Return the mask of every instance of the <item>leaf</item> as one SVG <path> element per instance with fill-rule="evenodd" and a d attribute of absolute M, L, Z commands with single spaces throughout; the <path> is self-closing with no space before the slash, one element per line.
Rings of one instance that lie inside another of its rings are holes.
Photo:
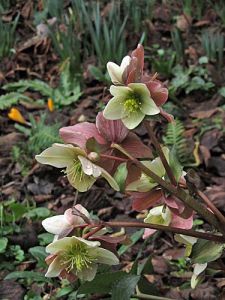
<path fill-rule="evenodd" d="M 144 232 L 144 229 L 140 229 L 130 236 L 131 242 L 129 245 L 123 245 L 119 248 L 118 253 L 120 255 L 122 255 L 124 253 L 139 240 L 142 236 Z"/>
<path fill-rule="evenodd" d="M 46 233 L 48 232 L 44 233 L 38 235 L 39 243 L 41 246 L 45 246 L 53 242 L 54 235 L 50 233 Z"/>
<path fill-rule="evenodd" d="M 175 178 L 176 180 L 176 182 L 178 182 L 182 174 L 183 168 L 178 159 L 177 158 L 176 148 L 174 147 L 173 146 L 169 153 L 169 163 L 172 170 Z"/>
<path fill-rule="evenodd" d="M 57 299 L 65 296 L 72 292 L 74 289 L 72 286 L 67 286 L 63 288 L 62 288 L 57 292 L 56 297 Z"/>
<path fill-rule="evenodd" d="M 37 207 L 39 208 L 35 208 L 26 213 L 25 216 L 28 218 L 45 218 L 49 216 L 50 214 L 50 210 L 44 207 Z"/>
<path fill-rule="evenodd" d="M 6 109 L 11 107 L 12 105 L 17 104 L 21 100 L 30 101 L 28 102 L 32 101 L 32 99 L 20 93 L 16 92 L 13 92 L 0 96 L 0 110 Z"/>
<path fill-rule="evenodd" d="M 49 282 L 51 281 L 42 274 L 38 272 L 30 271 L 16 271 L 11 273 L 10 273 L 3 279 L 8 280 L 27 279 L 31 279 L 32 281 L 41 282 Z"/>
<path fill-rule="evenodd" d="M 46 266 L 45 258 L 47 257 L 47 254 L 45 250 L 45 247 L 40 246 L 36 246 L 31 248 L 30 247 L 29 251 L 32 255 L 38 262 L 38 265 L 41 267 L 45 268 Z"/>
<path fill-rule="evenodd" d="M 128 275 L 121 279 L 117 284 L 113 285 L 112 294 L 112 300 L 116 300 L 121 299 L 126 300 L 130 300 L 131 295 L 134 293 L 134 290 L 140 278 L 140 276 L 136 275 L 129 275 L 128 273 Z"/>
<path fill-rule="evenodd" d="M 127 164 L 125 163 L 121 163 L 118 167 L 114 175 L 114 178 L 115 180 L 118 184 L 120 188 L 121 193 L 122 192 L 124 192 L 125 188 L 125 183 L 127 176 L 128 172 L 127 168 Z"/>
<path fill-rule="evenodd" d="M 100 293 L 109 293 L 111 290 L 113 285 L 124 277 L 128 274 L 122 271 L 117 271 L 119 272 L 109 273 L 97 274 L 93 281 L 84 283 L 79 289 L 78 292 L 79 294 Z"/>
<path fill-rule="evenodd" d="M 203 264 L 206 263 L 213 261 L 219 258 L 222 254 L 223 249 L 225 248 L 225 244 L 221 244 L 210 241 L 199 239 L 195 245 L 193 247 L 191 258 L 193 263 Z"/>
<path fill-rule="evenodd" d="M 225 87 L 223 87 L 218 90 L 220 91 L 218 91 L 221 96 L 225 97 Z"/>
<path fill-rule="evenodd" d="M 8 239 L 4 237 L 3 237 L 1 238 L 0 239 L 0 253 L 4 253 L 8 243 Z"/>

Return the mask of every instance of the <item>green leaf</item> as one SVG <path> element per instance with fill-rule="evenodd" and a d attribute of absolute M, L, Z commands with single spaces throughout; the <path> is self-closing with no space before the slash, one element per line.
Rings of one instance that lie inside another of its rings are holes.
<path fill-rule="evenodd" d="M 128 172 L 127 168 L 127 164 L 124 162 L 125 163 L 121 163 L 118 167 L 114 175 L 114 178 L 115 180 L 118 184 L 120 188 L 120 191 L 123 192 L 124 192 L 125 187 L 125 183 L 127 176 Z"/>
<path fill-rule="evenodd" d="M 0 239 L 0 253 L 4 253 L 8 243 L 8 239 L 4 237 L 3 237 L 1 238 Z"/>
<path fill-rule="evenodd" d="M 119 248 L 118 253 L 120 255 L 122 255 L 124 253 L 139 240 L 142 236 L 144 232 L 144 229 L 140 229 L 130 236 L 131 242 L 129 245 L 123 245 Z"/>
<path fill-rule="evenodd" d="M 0 110 L 6 109 L 11 107 L 12 105 L 17 104 L 20 100 L 24 100 L 30 102 L 32 101 L 32 99 L 20 93 L 16 92 L 13 92 L 0 96 Z"/>
<path fill-rule="evenodd" d="M 50 214 L 50 210 L 44 207 L 37 207 L 39 208 L 35 208 L 26 213 L 25 216 L 28 218 L 38 218 L 43 219 L 49 216 Z"/>
<path fill-rule="evenodd" d="M 225 97 L 225 87 L 223 87 L 218 90 L 220 91 L 218 91 L 221 96 Z"/>
<path fill-rule="evenodd" d="M 222 254 L 224 247 L 225 249 L 225 244 L 221 244 L 210 241 L 199 239 L 195 245 L 193 247 L 191 258 L 193 263 L 197 263 L 202 264 L 210 262 L 215 260 L 219 258 Z"/>
<path fill-rule="evenodd" d="M 177 157 L 176 148 L 174 147 L 173 146 L 169 153 L 169 163 L 172 170 L 175 178 L 176 180 L 176 182 L 178 182 L 182 174 L 183 168 L 179 161 Z"/>
<path fill-rule="evenodd" d="M 130 300 L 131 295 L 133 294 L 136 286 L 140 278 L 140 276 L 136 275 L 132 275 L 128 274 L 128 275 L 121 279 L 118 283 L 113 285 L 112 294 L 112 300 L 116 300 L 121 299 L 126 300 Z"/>
<path fill-rule="evenodd" d="M 38 265 L 41 267 L 45 268 L 46 266 L 45 258 L 47 257 L 47 254 L 45 250 L 45 247 L 40 246 L 36 246 L 31 248 L 30 247 L 29 251 L 32 255 L 38 262 Z"/>
<path fill-rule="evenodd" d="M 57 298 L 57 299 L 65 296 L 72 292 L 74 289 L 72 286 L 67 286 L 65 287 L 60 289 L 57 293 L 55 297 Z"/>
<path fill-rule="evenodd" d="M 79 289 L 78 292 L 80 294 L 99 293 L 109 293 L 111 290 L 114 283 L 115 285 L 115 282 L 119 282 L 123 277 L 127 276 L 127 273 L 120 271 L 112 273 L 105 273 L 96 275 L 96 276 L 93 281 L 84 283 Z"/>
<path fill-rule="evenodd" d="M 38 235 L 39 243 L 41 246 L 45 246 L 53 242 L 54 235 L 50 233 L 43 233 Z"/>
<path fill-rule="evenodd" d="M 50 280 L 44 276 L 44 275 L 39 272 L 29 271 L 17 271 L 10 273 L 3 279 L 8 280 L 27 279 L 31 279 L 32 281 L 41 282 L 50 282 Z"/>

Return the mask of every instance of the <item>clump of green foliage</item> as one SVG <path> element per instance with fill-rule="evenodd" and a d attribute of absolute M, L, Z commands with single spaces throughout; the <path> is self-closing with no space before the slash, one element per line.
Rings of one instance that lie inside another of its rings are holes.
<path fill-rule="evenodd" d="M 15 41 L 15 32 L 19 19 L 19 13 L 16 18 L 10 23 L 6 23 L 1 20 L 3 19 L 0 19 L 0 40 L 2 41 L 0 45 L 0 59 L 1 59 L 10 55 L 11 52 L 12 54 L 14 50 L 13 49 Z"/>

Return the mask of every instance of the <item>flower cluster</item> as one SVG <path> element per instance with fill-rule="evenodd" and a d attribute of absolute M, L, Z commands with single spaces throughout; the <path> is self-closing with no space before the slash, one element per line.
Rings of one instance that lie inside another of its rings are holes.
<path fill-rule="evenodd" d="M 108 250 L 107 247 L 112 248 L 110 245 L 118 242 L 112 237 L 108 237 L 104 236 L 104 247 L 101 247 L 101 243 L 100 241 L 106 230 L 100 230 L 95 233 L 97 234 L 90 235 L 89 239 L 85 238 L 84 229 L 82 229 L 87 220 L 91 222 L 89 213 L 82 205 L 77 205 L 74 207 L 75 213 L 71 208 L 65 211 L 64 215 L 53 216 L 44 220 L 42 224 L 46 231 L 55 235 L 53 242 L 46 247 L 46 251 L 50 255 L 45 259 L 49 267 L 45 277 L 54 277 L 58 276 L 73 281 L 77 279 L 91 281 L 96 275 L 98 264 L 117 265 L 119 261 L 115 251 Z"/>
<path fill-rule="evenodd" d="M 171 116 L 164 112 L 161 107 L 166 101 L 168 97 L 168 91 L 155 76 L 147 76 L 143 73 L 144 63 L 144 51 L 142 46 L 138 45 L 137 49 L 133 51 L 131 55 L 124 58 L 120 66 L 110 62 L 106 65 L 113 84 L 109 89 L 113 97 L 106 106 L 103 112 L 98 113 L 95 124 L 87 122 L 61 128 L 60 136 L 64 143 L 60 144 L 54 144 L 35 157 L 38 162 L 61 168 L 72 186 L 80 192 L 88 191 L 98 178 L 104 178 L 114 190 L 127 193 L 132 200 L 132 206 L 133 210 L 145 212 L 144 223 L 176 227 L 184 229 L 191 229 L 193 222 L 193 211 L 187 207 L 178 199 L 164 190 L 154 179 L 142 172 L 140 168 L 133 164 L 133 160 L 136 159 L 161 180 L 168 181 L 167 173 L 161 157 L 154 157 L 149 147 L 145 145 L 135 133 L 128 131 L 139 125 L 146 116 L 160 114 L 171 121 Z M 72 209 L 67 210 L 63 215 L 52 217 L 43 221 L 44 228 L 49 232 L 55 235 L 54 241 L 45 249 L 49 254 L 47 261 L 49 268 L 46 276 L 52 277 L 57 276 L 66 277 L 72 280 L 79 278 L 83 280 L 92 280 L 96 274 L 98 263 L 113 265 L 119 262 L 116 253 L 116 244 L 123 240 L 105 236 L 105 230 L 95 230 L 97 225 L 92 225 L 89 213 L 80 205 L 75 205 L 76 214 Z M 184 173 L 180 165 L 174 162 L 173 154 L 166 147 L 162 148 L 165 158 L 175 177 L 177 186 L 185 184 Z M 121 164 L 125 164 L 126 172 L 119 177 L 123 182 L 123 190 L 120 190 L 121 185 L 116 175 Z M 148 228 L 145 232 L 143 238 L 147 238 L 156 231 Z"/>

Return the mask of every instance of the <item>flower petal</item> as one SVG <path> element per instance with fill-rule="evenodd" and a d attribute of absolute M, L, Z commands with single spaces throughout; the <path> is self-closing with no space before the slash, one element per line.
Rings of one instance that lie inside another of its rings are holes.
<path fill-rule="evenodd" d="M 94 137 L 96 141 L 100 144 L 105 144 L 106 142 L 102 136 L 100 135 L 98 130 L 94 124 L 87 122 L 82 122 L 84 123 L 77 124 L 73 126 L 70 126 L 64 127 L 59 130 L 60 136 L 63 140 L 65 143 L 69 143 L 77 145 L 83 149 L 87 148 L 86 147 L 87 140 Z"/>
<path fill-rule="evenodd" d="M 117 256 L 113 253 L 110 251 L 100 247 L 97 248 L 89 251 L 90 255 L 92 252 L 94 257 L 95 255 L 97 260 L 96 262 L 104 264 L 112 265 L 116 265 L 119 264 L 119 260 Z"/>
<path fill-rule="evenodd" d="M 125 97 L 126 99 L 126 97 L 130 95 L 128 94 L 132 92 L 132 89 L 126 86 L 117 86 L 111 85 L 110 87 L 110 91 L 111 95 L 115 96 L 116 97 L 123 97 L 121 98 Z"/>
<path fill-rule="evenodd" d="M 112 62 L 108 62 L 107 65 L 107 69 L 112 82 L 114 82 L 112 83 L 116 85 L 119 84 L 123 84 L 123 80 L 122 77 L 123 71 L 120 66 L 119 66 L 116 64 Z"/>
<path fill-rule="evenodd" d="M 55 277 L 59 276 L 61 272 L 65 267 L 64 263 L 63 265 L 61 259 L 59 256 L 56 256 L 56 257 L 51 263 L 48 268 L 47 273 L 46 272 L 45 277 Z"/>
<path fill-rule="evenodd" d="M 129 132 L 129 133 L 125 139 L 123 140 L 121 144 L 124 149 L 130 154 L 136 158 L 143 158 L 147 157 L 150 158 L 152 157 L 152 153 L 150 147 L 149 147 L 142 143 L 142 142 L 138 136 L 132 132 Z"/>
<path fill-rule="evenodd" d="M 142 112 L 146 114 L 147 115 L 155 115 L 160 113 L 160 109 L 157 106 L 152 99 L 153 98 L 147 97 L 143 97 L 142 102 L 141 108 Z"/>
<path fill-rule="evenodd" d="M 106 179 L 106 180 L 114 190 L 119 191 L 120 189 L 116 181 L 115 180 L 106 170 L 102 169 L 102 177 Z"/>
<path fill-rule="evenodd" d="M 61 239 L 53 242 L 49 244 L 46 248 L 46 252 L 51 254 L 55 254 L 60 251 L 63 250 L 67 249 L 71 244 L 71 237 L 65 237 Z"/>
<path fill-rule="evenodd" d="M 131 114 L 127 116 L 122 118 L 122 121 L 127 128 L 129 129 L 133 129 L 139 125 L 141 123 L 145 116 L 146 115 L 141 112 L 142 111 L 137 111 L 139 112 L 131 113 Z"/>
<path fill-rule="evenodd" d="M 121 103 L 121 99 L 118 97 L 113 97 L 107 104 L 103 112 L 104 117 L 107 119 L 112 120 L 116 120 L 121 119 L 123 112 L 123 104 Z"/>
<path fill-rule="evenodd" d="M 96 126 L 99 132 L 107 141 L 115 143 L 121 143 L 127 136 L 129 131 L 128 130 L 124 125 L 121 120 L 108 120 L 104 117 L 102 112 L 99 112 L 96 118 Z"/>
<path fill-rule="evenodd" d="M 97 268 L 98 268 L 97 264 L 93 264 L 87 268 L 81 269 L 83 270 L 76 273 L 77 277 L 81 279 L 81 280 L 88 281 L 92 281 L 94 278 L 97 272 Z"/>
<path fill-rule="evenodd" d="M 70 227 L 71 227 L 71 225 L 66 219 L 64 215 L 60 215 L 56 216 L 50 217 L 42 221 L 42 225 L 47 232 L 57 235 L 60 235 L 61 233 L 62 232 Z"/>
<path fill-rule="evenodd" d="M 86 158 L 82 156 L 78 156 L 78 158 L 80 161 L 82 165 L 83 172 L 87 175 L 92 176 L 96 178 L 100 176 L 102 172 L 102 169 L 98 166 L 94 164 L 89 160 Z"/>
<path fill-rule="evenodd" d="M 157 230 L 149 228 L 145 228 L 144 233 L 142 237 L 144 239 L 146 239 L 155 233 Z"/>
<path fill-rule="evenodd" d="M 51 165 L 58 168 L 63 168 L 69 165 L 77 155 L 76 156 L 76 151 L 73 150 L 76 148 L 71 145 L 67 145 L 55 143 L 50 147 L 45 150 L 40 154 L 35 156 L 36 159 L 39 163 Z"/>
<path fill-rule="evenodd" d="M 88 190 L 89 190 L 96 180 L 96 178 L 92 176 L 86 175 L 83 171 L 82 174 L 77 174 L 77 175 L 72 172 L 71 173 L 71 168 L 69 165 L 66 170 L 67 176 L 68 179 L 71 185 L 80 192 L 85 192 Z"/>

